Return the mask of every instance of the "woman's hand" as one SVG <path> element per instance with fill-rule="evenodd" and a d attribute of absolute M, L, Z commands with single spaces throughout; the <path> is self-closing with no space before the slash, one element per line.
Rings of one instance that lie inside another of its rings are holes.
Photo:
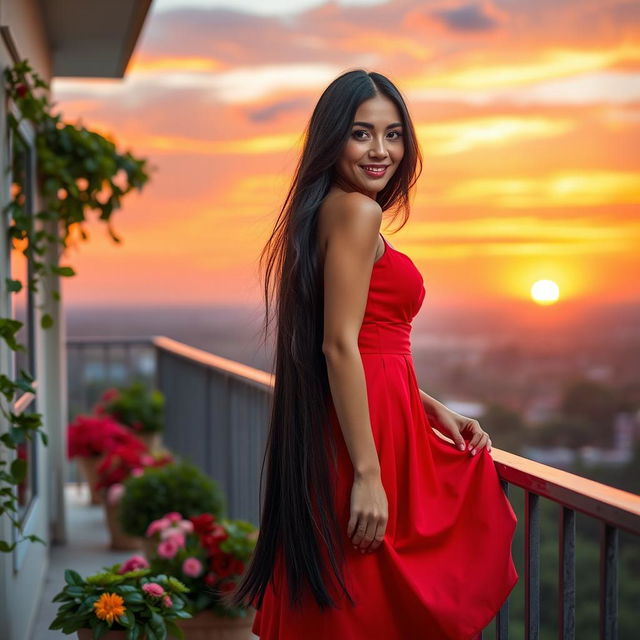
<path fill-rule="evenodd" d="M 362 552 L 373 551 L 379 547 L 384 537 L 388 519 L 388 504 L 386 495 L 379 472 L 362 475 L 355 474 L 351 495 L 351 515 L 349 520 L 347 534 L 352 540 L 354 547 Z"/>
<path fill-rule="evenodd" d="M 488 451 L 491 451 L 491 440 L 488 433 L 481 428 L 479 422 L 475 419 L 465 417 L 455 412 L 441 404 L 435 406 L 429 414 L 429 418 L 434 427 L 447 436 L 451 437 L 458 448 L 464 451 L 466 447 L 471 455 L 475 455 L 483 446 L 486 446 Z"/>

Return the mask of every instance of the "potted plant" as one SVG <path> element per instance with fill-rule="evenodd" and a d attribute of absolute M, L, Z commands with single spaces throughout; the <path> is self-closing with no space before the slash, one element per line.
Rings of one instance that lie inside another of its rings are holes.
<path fill-rule="evenodd" d="M 132 448 L 139 448 L 145 445 L 134 436 L 131 432 L 108 415 L 101 416 L 80 414 L 74 421 L 68 425 L 67 436 L 67 455 L 69 459 L 77 458 L 79 468 L 89 485 L 91 496 L 91 504 L 101 504 L 101 493 L 96 488 L 98 465 L 105 454 L 118 445 L 125 445 Z"/>
<path fill-rule="evenodd" d="M 172 512 L 179 512 L 186 517 L 203 513 L 212 513 L 219 517 L 226 508 L 224 497 L 217 483 L 192 464 L 181 460 L 156 468 L 146 467 L 141 475 L 127 478 L 124 482 L 124 491 L 119 505 L 121 525 L 125 533 L 134 536 L 144 537 L 150 523 L 161 518 L 166 514 Z"/>
<path fill-rule="evenodd" d="M 143 557 L 131 559 L 123 565 L 117 564 L 85 579 L 71 569 L 65 571 L 65 587 L 53 598 L 53 602 L 61 602 L 56 616 L 48 630 L 58 630 L 67 635 L 77 633 L 79 640 L 153 640 L 167 637 L 168 633 L 181 640 L 185 637 L 176 621 L 189 618 L 191 614 L 185 609 L 187 588 L 180 580 L 172 576 L 152 574 Z"/>
<path fill-rule="evenodd" d="M 149 389 L 140 381 L 134 381 L 130 386 L 119 389 L 113 387 L 106 390 L 94 408 L 94 412 L 99 415 L 110 415 L 118 422 L 125 425 L 131 429 L 135 435 L 145 442 L 150 451 L 158 451 L 161 446 L 161 434 L 164 427 L 164 408 L 165 398 L 161 391 L 154 389 Z"/>
<path fill-rule="evenodd" d="M 153 542 L 154 550 L 149 559 L 151 572 L 177 576 L 190 590 L 185 596 L 186 608 L 193 617 L 178 623 L 190 640 L 247 640 L 252 637 L 251 629 L 256 611 L 251 607 L 229 607 L 221 600 L 222 595 L 234 589 L 255 547 L 258 529 L 249 522 L 224 518 L 218 519 L 214 514 L 206 513 L 183 519 L 179 512 L 171 512 L 152 522 L 147 529 L 147 539 Z"/>
<path fill-rule="evenodd" d="M 110 533 L 111 541 L 110 545 L 113 550 L 140 549 L 143 541 L 140 537 L 130 536 L 123 531 L 120 523 L 119 504 L 125 489 L 123 483 L 128 477 L 141 475 L 146 467 L 159 467 L 172 462 L 174 458 L 168 453 L 150 454 L 144 444 L 140 443 L 134 446 L 126 445 L 119 445 L 107 453 L 97 468 L 97 476 L 96 489 L 102 492 L 106 523 Z"/>

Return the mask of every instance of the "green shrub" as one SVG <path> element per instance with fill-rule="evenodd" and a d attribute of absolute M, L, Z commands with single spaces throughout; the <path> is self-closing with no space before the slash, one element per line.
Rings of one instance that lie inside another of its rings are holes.
<path fill-rule="evenodd" d="M 99 412 L 106 413 L 122 424 L 126 425 L 136 432 L 147 433 L 161 432 L 164 428 L 164 418 L 165 398 L 163 393 L 157 389 L 150 389 L 141 380 L 136 380 L 127 387 L 121 388 L 110 388 L 105 391 L 96 407 Z"/>
<path fill-rule="evenodd" d="M 119 504 L 119 516 L 124 531 L 129 535 L 143 537 L 150 523 L 165 516 L 169 512 L 179 512 L 185 518 L 211 512 L 217 517 L 224 517 L 226 510 L 225 498 L 217 483 L 192 464 L 181 461 L 158 468 L 147 467 L 142 475 L 128 478 L 124 483 L 125 490 Z"/>

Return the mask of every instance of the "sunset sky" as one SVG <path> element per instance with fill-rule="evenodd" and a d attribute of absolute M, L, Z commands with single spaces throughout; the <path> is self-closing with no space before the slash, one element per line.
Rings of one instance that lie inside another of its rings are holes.
<path fill-rule="evenodd" d="M 426 305 L 503 303 L 527 300 L 533 282 L 547 278 L 559 286 L 560 303 L 638 301 L 640 260 L 640 3 L 609 0 L 509 0 L 481 2 L 406 0 L 370 1 L 272 0 L 155 0 L 124 80 L 54 79 L 52 97 L 64 118 L 113 137 L 119 147 L 148 158 L 154 172 L 143 192 L 131 194 L 113 218 L 114 230 L 124 241 L 117 246 L 93 213 L 87 226 L 91 239 L 68 249 L 62 263 L 73 265 L 78 275 L 63 282 L 67 304 L 162 303 L 254 303 L 260 298 L 257 258 L 280 208 L 297 159 L 302 131 L 320 94 L 335 77 L 352 68 L 387 74 L 402 91 L 417 128 L 424 161 L 408 224 L 396 235 L 383 223 L 382 232 L 397 249 L 409 255 L 421 271 L 427 291 Z"/>

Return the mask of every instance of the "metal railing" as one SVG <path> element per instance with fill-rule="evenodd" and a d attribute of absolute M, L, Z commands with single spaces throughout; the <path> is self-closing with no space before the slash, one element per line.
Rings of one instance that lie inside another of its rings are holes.
<path fill-rule="evenodd" d="M 229 517 L 246 519 L 257 525 L 259 521 L 259 480 L 274 379 L 270 374 L 161 336 L 131 340 L 99 339 L 68 340 L 69 366 L 70 408 L 88 407 L 104 388 L 145 377 L 166 396 L 166 423 L 163 441 L 173 452 L 193 462 L 218 483 L 226 496 Z M 540 632 L 540 518 L 541 499 L 555 503 L 559 510 L 558 549 L 558 640 L 575 640 L 576 586 L 576 513 L 582 513 L 598 522 L 600 527 L 599 602 L 599 640 L 616 640 L 618 635 L 618 596 L 619 530 L 640 537 L 640 496 L 611 487 L 493 447 L 491 453 L 504 491 L 508 497 L 510 485 L 522 489 L 524 496 L 524 640 L 538 640 Z M 495 618 L 495 640 L 509 640 L 508 598 Z M 98 365 L 89 358 L 90 352 L 104 359 Z"/>

